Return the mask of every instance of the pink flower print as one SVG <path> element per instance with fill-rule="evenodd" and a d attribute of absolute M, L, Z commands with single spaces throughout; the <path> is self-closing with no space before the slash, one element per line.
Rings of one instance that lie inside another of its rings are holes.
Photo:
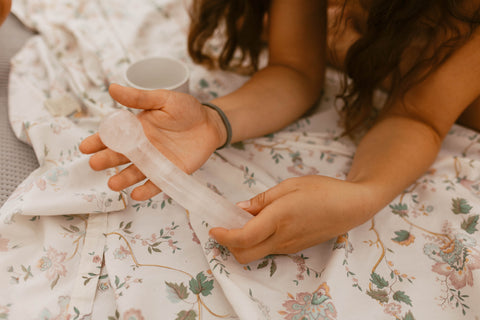
<path fill-rule="evenodd" d="M 95 201 L 96 199 L 96 195 L 94 194 L 86 194 L 82 196 L 82 199 L 90 203 L 91 202 Z"/>
<path fill-rule="evenodd" d="M 473 189 L 472 188 L 472 186 L 475 182 L 471 180 L 469 180 L 465 178 L 461 179 L 458 180 L 460 180 L 459 183 L 463 186 L 469 190 Z"/>
<path fill-rule="evenodd" d="M 468 285 L 473 287 L 473 270 L 480 269 L 480 253 L 472 247 L 476 245 L 476 241 L 474 239 L 464 235 L 457 235 L 455 239 L 448 242 L 441 246 L 436 245 L 438 244 L 427 244 L 424 248 L 424 252 L 432 259 L 437 262 L 432 267 L 432 271 L 444 276 L 448 279 L 453 287 L 458 290 Z"/>
<path fill-rule="evenodd" d="M 101 262 L 102 260 L 100 256 L 99 255 L 95 255 L 92 260 L 93 263 L 97 263 L 97 264 Z"/>
<path fill-rule="evenodd" d="M 144 318 L 141 312 L 141 310 L 135 309 L 132 308 L 132 309 L 127 310 L 123 315 L 122 319 L 125 320 L 144 320 Z"/>
<path fill-rule="evenodd" d="M 196 233 L 192 232 L 192 241 L 198 244 L 200 244 L 200 241 L 197 236 Z"/>
<path fill-rule="evenodd" d="M 480 183 L 479 183 L 475 181 L 469 180 L 465 178 L 462 178 L 459 183 L 467 189 L 474 193 L 475 194 L 480 194 Z"/>
<path fill-rule="evenodd" d="M 173 240 L 171 239 L 169 239 L 168 242 L 168 246 L 174 251 L 178 249 L 179 248 L 175 245 Z"/>
<path fill-rule="evenodd" d="M 397 315 L 401 313 L 401 305 L 393 302 L 392 303 L 386 304 L 384 308 L 384 312 L 387 314 L 397 317 Z"/>
<path fill-rule="evenodd" d="M 307 270 L 305 259 L 302 255 L 299 255 L 292 257 L 292 259 L 295 264 L 297 264 L 297 271 L 300 272 L 296 275 L 296 279 L 300 281 L 305 279 L 304 274 Z"/>
<path fill-rule="evenodd" d="M 8 319 L 10 310 L 9 307 L 9 305 L 0 305 L 0 319 Z"/>
<path fill-rule="evenodd" d="M 288 172 L 289 172 L 298 176 L 315 175 L 319 173 L 319 172 L 316 168 L 312 167 L 303 166 L 300 169 L 295 166 L 288 166 L 287 168 Z"/>
<path fill-rule="evenodd" d="M 44 191 L 46 188 L 46 181 L 44 179 L 40 178 L 38 179 L 37 179 L 35 183 L 39 190 Z"/>
<path fill-rule="evenodd" d="M 65 276 L 67 272 L 66 268 L 63 264 L 65 260 L 67 253 L 65 252 L 58 252 L 55 248 L 49 247 L 46 251 L 46 255 L 44 256 L 38 261 L 37 266 L 41 271 L 46 272 L 46 277 L 50 280 L 55 280 L 61 276 Z"/>
<path fill-rule="evenodd" d="M 337 312 L 331 301 L 331 298 L 329 294 L 329 288 L 324 282 L 315 292 L 311 293 L 305 292 L 297 293 L 295 298 L 290 293 L 288 295 L 290 299 L 284 302 L 283 305 L 287 311 L 279 311 L 279 314 L 284 315 L 286 320 L 307 319 L 315 319 L 332 320 L 336 319 Z"/>
<path fill-rule="evenodd" d="M 442 263 L 436 262 L 432 267 L 432 271 L 445 276 L 449 279 L 453 287 L 458 290 L 465 287 L 466 285 L 473 286 L 474 283 L 473 278 L 473 270 L 480 268 L 480 256 L 470 256 L 465 259 L 465 263 L 462 268 L 455 268 L 450 265 L 446 263 Z"/>
<path fill-rule="evenodd" d="M 54 124 L 51 125 L 51 126 L 53 133 L 58 135 L 60 132 L 61 134 L 62 128 L 60 125 L 54 123 Z"/>
<path fill-rule="evenodd" d="M 5 252 L 9 250 L 8 245 L 8 244 L 10 240 L 5 238 L 2 238 L 0 234 L 0 252 Z"/>
<path fill-rule="evenodd" d="M 197 236 L 190 222 L 190 220 L 188 220 L 188 225 L 190 229 L 192 232 L 192 241 L 198 244 L 200 244 L 200 241 Z"/>
<path fill-rule="evenodd" d="M 113 254 L 116 259 L 122 260 L 126 258 L 126 257 L 130 255 L 130 253 L 125 247 L 121 245 L 120 248 L 115 249 L 114 253 Z"/>
<path fill-rule="evenodd" d="M 68 175 L 68 171 L 64 168 L 60 167 L 55 167 L 47 172 L 46 178 L 51 182 L 54 183 L 58 182 L 59 178 L 63 176 L 67 176 Z"/>
<path fill-rule="evenodd" d="M 288 172 L 289 172 L 296 175 L 297 176 L 314 175 L 319 173 L 319 172 L 316 168 L 307 166 L 304 165 L 303 160 L 298 152 L 297 153 L 291 154 L 292 160 L 292 166 L 288 166 L 287 168 Z"/>

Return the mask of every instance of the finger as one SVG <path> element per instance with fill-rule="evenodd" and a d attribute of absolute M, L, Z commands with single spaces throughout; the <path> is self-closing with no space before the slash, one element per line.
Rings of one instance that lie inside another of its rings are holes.
<path fill-rule="evenodd" d="M 131 194 L 132 199 L 139 201 L 144 201 L 149 199 L 161 192 L 162 190 L 159 188 L 149 180 L 146 183 L 134 189 Z"/>
<path fill-rule="evenodd" d="M 238 202 L 237 205 L 243 209 L 254 215 L 256 215 L 269 205 L 275 200 L 295 190 L 292 188 L 287 180 L 257 195 L 249 200 L 245 201 Z"/>
<path fill-rule="evenodd" d="M 130 108 L 142 109 L 146 110 L 157 109 L 161 109 L 165 102 L 170 98 L 171 92 L 168 90 L 141 90 L 134 88 L 126 87 L 116 84 L 112 84 L 109 88 L 109 92 L 112 98 L 121 104 Z"/>
<path fill-rule="evenodd" d="M 145 175 L 134 165 L 132 164 L 114 176 L 110 178 L 108 184 L 109 188 L 115 191 L 119 191 L 124 189 L 137 183 L 145 179 Z"/>
<path fill-rule="evenodd" d="M 106 147 L 101 140 L 98 133 L 97 133 L 90 136 L 85 139 L 80 143 L 79 148 L 80 152 L 84 153 L 85 154 L 90 154 L 95 153 L 106 148 Z"/>
<path fill-rule="evenodd" d="M 273 226 L 273 232 L 262 241 L 247 247 L 228 247 L 239 263 L 245 264 L 264 257 L 271 254 L 279 254 L 290 253 L 292 250 L 292 241 L 285 233 L 285 227 L 284 229 L 285 221 L 277 218 L 282 209 L 289 211 L 292 209 L 282 203 L 274 201 L 273 204 L 267 207 L 251 221 L 258 223 L 260 229 L 262 225 L 265 225 L 270 222 Z M 292 224 L 288 222 L 285 224 Z"/>
<path fill-rule="evenodd" d="M 94 170 L 98 171 L 103 170 L 121 165 L 126 164 L 130 162 L 128 158 L 123 155 L 112 150 L 107 148 L 107 149 L 102 150 L 91 156 L 89 161 L 90 167 Z"/>
<path fill-rule="evenodd" d="M 267 214 L 262 214 L 255 217 L 246 223 L 244 227 L 238 229 L 212 228 L 209 233 L 216 241 L 225 246 L 231 248 L 250 248 L 255 246 L 264 241 L 274 234 L 276 227 L 274 220 Z"/>
<path fill-rule="evenodd" d="M 231 253 L 235 256 L 236 260 L 241 264 L 247 264 L 253 261 L 261 259 L 273 253 L 274 244 L 276 240 L 275 241 L 275 236 L 273 236 L 262 242 L 256 246 L 251 248 L 234 248 L 230 249 Z"/>

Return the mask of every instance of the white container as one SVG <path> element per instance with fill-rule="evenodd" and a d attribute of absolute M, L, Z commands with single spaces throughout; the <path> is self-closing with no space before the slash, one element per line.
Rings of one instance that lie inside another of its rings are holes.
<path fill-rule="evenodd" d="M 125 80 L 129 86 L 135 88 L 143 90 L 151 90 L 162 89 L 171 90 L 179 92 L 188 93 L 189 79 L 190 73 L 186 64 L 180 60 L 168 57 L 152 57 L 150 58 L 142 59 L 130 65 L 125 72 Z"/>

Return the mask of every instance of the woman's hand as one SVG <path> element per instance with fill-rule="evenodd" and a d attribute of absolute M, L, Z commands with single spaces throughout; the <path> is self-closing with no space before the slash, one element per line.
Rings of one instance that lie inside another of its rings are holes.
<path fill-rule="evenodd" d="M 371 212 L 370 204 L 372 201 L 368 188 L 358 184 L 322 176 L 307 176 L 303 177 L 287 179 L 276 186 L 247 201 L 236 204 L 256 216 L 242 228 L 229 230 L 222 228 L 212 228 L 210 234 L 215 240 L 229 249 L 240 263 L 248 263 L 270 254 L 281 254 L 294 253 L 336 237 L 365 222 L 376 212 Z"/>
<path fill-rule="evenodd" d="M 109 90 L 112 97 L 121 104 L 131 108 L 144 109 L 137 116 L 142 124 L 146 135 L 153 145 L 178 167 L 187 173 L 191 173 L 200 168 L 216 148 L 223 144 L 226 135 L 223 123 L 216 111 L 201 105 L 199 101 L 187 94 L 164 90 L 145 91 L 113 84 Z M 131 162 L 126 157 L 105 147 L 97 133 L 85 139 L 80 145 L 80 151 L 87 154 L 95 153 L 90 159 L 90 166 L 95 170 L 102 170 Z M 144 180 L 145 176 L 132 164 L 111 178 L 108 183 L 111 190 L 119 191 Z M 132 198 L 136 200 L 146 200 L 162 191 L 149 180 L 144 184 L 137 187 L 132 191 Z"/>

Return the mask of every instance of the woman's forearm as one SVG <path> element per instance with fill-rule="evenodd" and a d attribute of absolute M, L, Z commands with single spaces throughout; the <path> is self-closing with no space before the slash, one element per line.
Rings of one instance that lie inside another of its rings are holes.
<path fill-rule="evenodd" d="M 286 126 L 306 112 L 316 101 L 320 95 L 323 79 L 313 80 L 306 75 L 288 66 L 276 65 L 271 65 L 256 73 L 244 86 L 230 94 L 211 101 L 223 109 L 232 125 L 233 133 L 232 142 L 238 141 L 271 133 Z M 318 72 L 323 74 L 323 69 Z"/>
<path fill-rule="evenodd" d="M 407 117 L 397 116 L 390 116 L 381 120 L 365 135 L 357 149 L 351 169 L 346 180 L 360 184 L 368 188 L 370 196 L 369 203 L 369 214 L 373 215 L 385 206 L 427 170 L 435 159 L 441 144 L 441 139 L 435 130 L 427 124 Z"/>
<path fill-rule="evenodd" d="M 232 125 L 233 137 L 234 142 L 271 133 L 284 127 L 299 117 L 314 104 L 319 97 L 322 89 L 325 70 L 326 38 L 326 13 L 327 1 L 295 0 L 271 0 L 268 15 L 268 58 L 269 62 L 268 66 L 254 74 L 252 78 L 241 88 L 230 94 L 212 101 L 224 110 Z"/>

